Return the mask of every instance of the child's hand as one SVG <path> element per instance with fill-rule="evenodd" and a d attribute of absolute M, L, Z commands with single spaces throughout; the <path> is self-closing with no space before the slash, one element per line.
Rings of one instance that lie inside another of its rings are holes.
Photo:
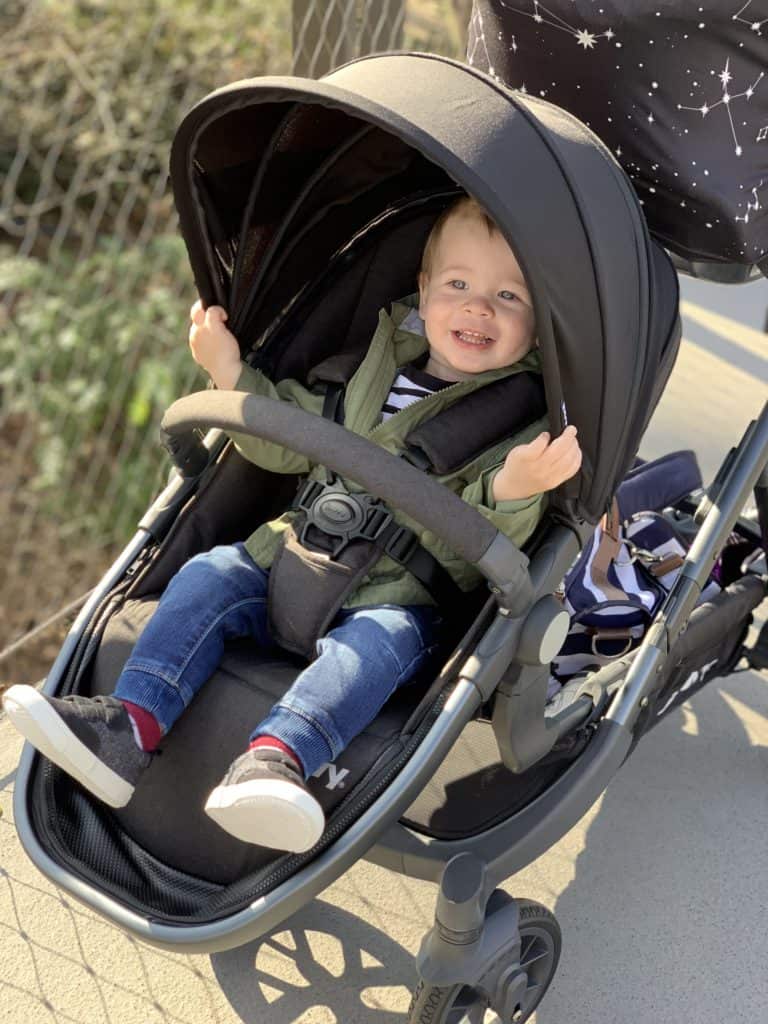
<path fill-rule="evenodd" d="M 189 331 L 189 343 L 193 358 L 210 376 L 217 388 L 224 390 L 233 389 L 240 375 L 242 368 L 239 345 L 235 337 L 224 325 L 228 315 L 222 307 L 212 306 L 205 311 L 199 299 L 191 308 L 190 313 L 192 324 Z"/>
<path fill-rule="evenodd" d="M 577 428 L 571 425 L 566 428 L 561 435 L 551 442 L 549 433 L 543 432 L 527 444 L 515 447 L 508 453 L 504 465 L 493 479 L 493 493 L 495 501 L 524 499 L 553 489 L 574 475 L 581 465 L 582 453 L 576 438 Z"/>

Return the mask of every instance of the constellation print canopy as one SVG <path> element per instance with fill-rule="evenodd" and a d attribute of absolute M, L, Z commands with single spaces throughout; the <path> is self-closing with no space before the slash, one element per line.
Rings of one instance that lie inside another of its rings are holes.
<path fill-rule="evenodd" d="M 720 280 L 742 280 L 768 270 L 768 0 L 474 0 L 467 60 L 515 88 L 546 99 L 573 112 L 600 136 L 629 174 L 642 201 L 652 233 L 677 257 L 679 265 L 697 275 Z"/>

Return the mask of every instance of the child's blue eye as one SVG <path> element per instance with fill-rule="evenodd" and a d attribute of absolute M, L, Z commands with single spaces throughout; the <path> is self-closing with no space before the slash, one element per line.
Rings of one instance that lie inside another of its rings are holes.
<path fill-rule="evenodd" d="M 508 290 L 502 290 L 499 294 L 500 297 L 506 300 L 513 300 L 517 298 L 516 294 Z"/>
<path fill-rule="evenodd" d="M 454 279 L 449 281 L 449 285 L 454 288 L 458 290 L 465 290 L 468 286 L 466 282 L 460 279 Z"/>

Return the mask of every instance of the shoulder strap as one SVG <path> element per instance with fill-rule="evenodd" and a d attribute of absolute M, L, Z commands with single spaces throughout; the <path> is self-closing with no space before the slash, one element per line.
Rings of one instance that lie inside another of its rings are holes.
<path fill-rule="evenodd" d="M 525 371 L 501 379 L 485 386 L 456 401 L 449 407 L 415 428 L 406 436 L 407 452 L 405 457 L 419 468 L 442 476 L 457 470 L 477 456 L 545 415 L 547 410 L 541 374 Z"/>
<path fill-rule="evenodd" d="M 342 383 L 329 382 L 326 387 L 322 411 L 322 417 L 343 425 L 344 417 L 343 398 L 345 389 Z"/>
<path fill-rule="evenodd" d="M 459 610 L 465 596 L 448 572 L 432 554 L 422 545 L 413 531 L 393 522 L 375 538 L 374 543 L 395 561 L 404 567 L 423 585 L 447 617 L 452 609 Z"/>
<path fill-rule="evenodd" d="M 328 358 L 310 370 L 308 376 L 308 383 L 310 387 L 318 385 L 325 385 L 325 396 L 322 411 L 322 416 L 335 422 L 343 424 L 344 418 L 343 397 L 347 384 L 356 371 L 362 359 L 361 355 L 356 352 L 342 352 Z"/>

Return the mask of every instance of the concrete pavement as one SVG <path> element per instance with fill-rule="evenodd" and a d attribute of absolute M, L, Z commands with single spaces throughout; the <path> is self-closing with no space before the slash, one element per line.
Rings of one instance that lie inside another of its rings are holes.
<path fill-rule="evenodd" d="M 597 804 L 563 840 L 506 885 L 512 894 L 540 900 L 555 911 L 566 936 L 560 970 L 537 1016 L 537 1024 L 562 1024 L 575 1018 L 588 1024 L 637 1024 L 644 1021 L 751 1024 L 768 1020 L 765 966 L 768 956 L 764 892 L 768 877 L 768 677 L 745 672 L 710 685 L 648 735 Z M 1 1024 L 311 1024 L 392 1024 L 403 1020 L 414 978 L 413 956 L 433 914 L 434 888 L 362 862 L 271 936 L 237 950 L 212 956 L 177 956 L 139 945 L 56 891 L 25 858 L 13 828 L 11 801 L 21 744 L 7 722 L 0 720 L 0 983 Z M 767 283 L 724 290 L 694 282 L 685 286 L 686 339 L 671 381 L 643 445 L 646 457 L 679 447 L 695 447 L 708 476 L 766 397 L 768 377 L 759 331 L 768 303 Z"/>

